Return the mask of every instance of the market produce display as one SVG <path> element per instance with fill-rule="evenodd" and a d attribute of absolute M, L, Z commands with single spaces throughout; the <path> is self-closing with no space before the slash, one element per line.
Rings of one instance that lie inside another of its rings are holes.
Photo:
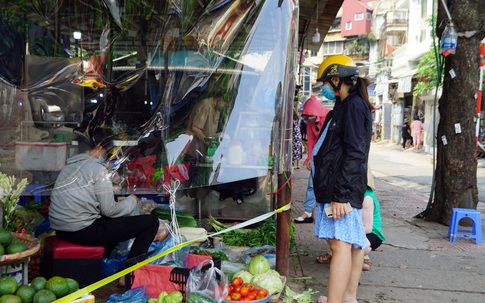
<path fill-rule="evenodd" d="M 12 235 L 11 232 L 6 230 L 2 228 L 0 228 L 0 257 L 5 254 L 10 254 L 19 253 L 25 251 L 29 247 L 23 243 Z"/>
<path fill-rule="evenodd" d="M 267 258 L 261 255 L 252 258 L 249 264 L 248 271 L 244 270 L 234 273 L 233 278 L 231 285 L 235 286 L 234 285 L 234 280 L 237 285 L 241 281 L 241 285 L 244 284 L 248 285 L 249 282 L 252 286 L 257 289 L 264 289 L 267 293 L 269 295 L 277 294 L 283 290 L 284 285 L 282 281 L 281 276 L 278 272 L 270 268 L 270 264 Z M 243 299 L 246 296 L 242 296 Z M 238 297 L 236 294 L 236 298 Z M 235 300 L 234 298 L 231 300 Z"/>
<path fill-rule="evenodd" d="M 194 217 L 194 216 L 189 213 L 180 211 L 176 211 L 176 216 L 179 227 L 198 227 L 197 223 Z M 170 209 L 164 209 L 160 207 L 159 207 L 152 209 L 151 213 L 160 219 L 170 221 L 172 220 L 172 216 L 171 211 Z"/>
<path fill-rule="evenodd" d="M 175 291 L 168 293 L 165 291 L 161 291 L 163 292 L 160 292 L 157 298 L 149 298 L 147 302 L 148 303 L 182 303 L 183 299 L 183 294 L 179 291 Z"/>
<path fill-rule="evenodd" d="M 191 247 L 190 253 L 192 254 L 203 255 L 208 255 L 212 257 L 213 258 L 217 258 L 223 261 L 228 261 L 229 259 L 227 255 L 224 252 L 220 251 L 210 251 L 201 249 L 198 247 Z"/>
<path fill-rule="evenodd" d="M 247 230 L 236 229 L 221 235 L 225 244 L 232 246 L 248 246 L 252 247 L 269 245 L 270 246 L 276 246 L 276 236 L 277 232 L 276 225 L 276 220 L 271 219 L 266 221 L 261 225 L 253 229 Z M 231 227 L 220 222 L 213 217 L 209 215 L 209 223 L 214 229 L 217 232 L 227 229 Z M 296 244 L 294 237 L 296 230 L 292 222 L 290 228 L 290 248 L 294 248 Z"/>
<path fill-rule="evenodd" d="M 52 302 L 78 290 L 79 288 L 78 282 L 74 279 L 55 276 L 49 279 L 48 280 L 41 276 L 36 277 L 32 280 L 30 285 L 26 285 L 18 286 L 18 282 L 15 278 L 7 276 L 0 278 L 0 303 L 48 303 Z M 175 303 L 173 302 L 165 302 L 168 303 Z"/>
<path fill-rule="evenodd" d="M 262 302 L 267 299 L 269 299 L 270 294 L 265 288 L 261 288 L 257 287 L 253 283 L 249 282 L 245 282 L 241 277 L 234 277 L 230 285 L 228 285 L 228 294 L 224 301 L 253 301 Z"/>

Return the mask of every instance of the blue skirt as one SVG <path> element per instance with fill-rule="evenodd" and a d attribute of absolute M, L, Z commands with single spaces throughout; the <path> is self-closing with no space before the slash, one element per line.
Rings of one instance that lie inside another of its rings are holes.
<path fill-rule="evenodd" d="M 353 208 L 352 212 L 337 220 L 331 218 L 327 218 L 324 212 L 324 208 L 330 206 L 329 202 L 325 204 L 316 203 L 315 229 L 314 233 L 317 238 L 328 240 L 331 239 L 335 239 L 352 244 L 355 248 L 362 249 L 366 247 L 367 241 L 362 219 L 362 209 Z"/>

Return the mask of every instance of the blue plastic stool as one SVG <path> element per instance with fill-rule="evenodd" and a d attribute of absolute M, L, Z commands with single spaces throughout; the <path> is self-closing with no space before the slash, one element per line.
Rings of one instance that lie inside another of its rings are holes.
<path fill-rule="evenodd" d="M 481 245 L 482 243 L 481 213 L 475 209 L 453 208 L 448 232 L 449 242 L 456 242 L 456 238 L 464 238 L 475 239 L 477 245 Z M 472 229 L 459 229 L 459 221 L 464 218 L 470 218 L 473 222 Z"/>

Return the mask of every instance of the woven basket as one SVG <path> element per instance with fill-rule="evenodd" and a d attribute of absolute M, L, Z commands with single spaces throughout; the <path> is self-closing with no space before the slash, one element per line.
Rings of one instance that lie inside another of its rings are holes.
<path fill-rule="evenodd" d="M 38 252 L 40 248 L 40 244 L 39 240 L 29 235 L 13 232 L 12 231 L 11 235 L 19 240 L 27 246 L 27 250 L 19 253 L 11 254 L 7 254 L 0 257 L 0 266 L 3 263 L 8 264 L 16 260 L 20 260 L 29 257 Z"/>

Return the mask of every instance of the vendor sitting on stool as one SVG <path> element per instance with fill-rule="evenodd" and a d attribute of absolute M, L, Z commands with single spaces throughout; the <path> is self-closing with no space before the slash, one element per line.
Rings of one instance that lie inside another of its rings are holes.
<path fill-rule="evenodd" d="M 113 188 L 108 170 L 104 165 L 108 152 L 112 146 L 112 130 L 105 128 L 98 128 L 93 133 L 91 139 L 81 136 L 77 139 L 79 143 L 79 154 L 67 160 L 67 164 L 60 172 L 51 195 L 51 204 L 49 208 L 49 219 L 52 228 L 56 230 L 56 234 L 59 238 L 76 244 L 88 246 L 105 246 L 105 257 L 109 256 L 114 248 L 121 242 L 135 238 L 127 258 L 129 259 L 143 254 L 147 252 L 157 233 L 160 221 L 154 215 L 141 215 L 137 204 L 138 199 L 135 195 L 131 195 L 122 200 L 117 202 L 114 197 Z"/>

